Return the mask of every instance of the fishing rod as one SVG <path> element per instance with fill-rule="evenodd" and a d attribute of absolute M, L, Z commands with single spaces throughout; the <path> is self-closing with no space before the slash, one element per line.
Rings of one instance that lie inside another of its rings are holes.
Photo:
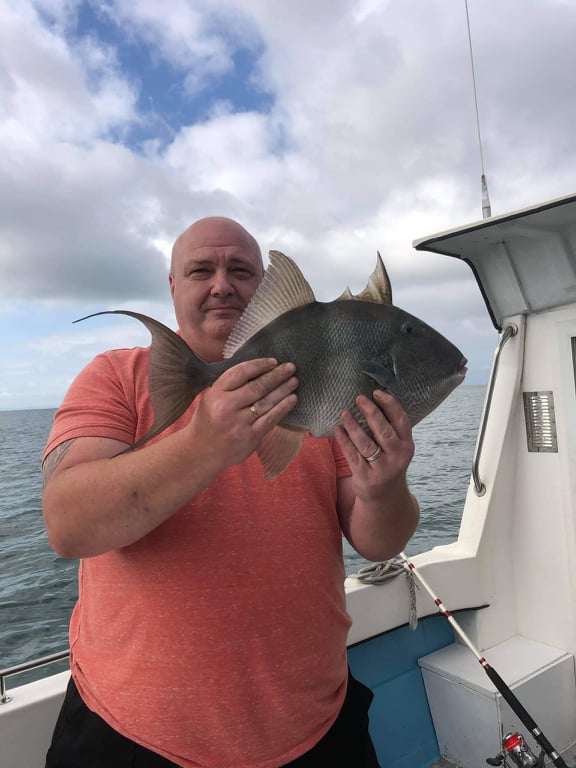
<path fill-rule="evenodd" d="M 418 580 L 432 598 L 439 611 L 448 621 L 462 640 L 472 652 L 498 691 L 544 751 L 551 759 L 557 768 L 568 768 L 567 764 L 544 735 L 534 720 L 509 687 L 496 671 L 486 660 L 432 589 L 426 580 L 419 572 L 416 567 L 408 558 L 405 553 L 401 551 L 400 556 L 404 561 L 405 566 Z"/>

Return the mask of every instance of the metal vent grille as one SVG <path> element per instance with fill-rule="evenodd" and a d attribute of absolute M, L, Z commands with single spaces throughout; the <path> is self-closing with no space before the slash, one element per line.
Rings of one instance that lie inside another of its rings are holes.
<path fill-rule="evenodd" d="M 524 392 L 523 396 L 528 449 L 529 452 L 558 452 L 553 392 L 548 390 L 540 392 Z"/>

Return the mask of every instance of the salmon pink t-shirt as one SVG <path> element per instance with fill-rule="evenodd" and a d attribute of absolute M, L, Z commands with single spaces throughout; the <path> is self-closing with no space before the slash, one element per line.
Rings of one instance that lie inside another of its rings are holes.
<path fill-rule="evenodd" d="M 223 472 L 211 485 L 161 525 L 133 545 L 80 561 L 79 597 L 70 622 L 71 670 L 85 704 L 122 734 L 185 768 L 276 768 L 297 758 L 314 746 L 332 725 L 343 703 L 347 677 L 346 640 L 350 622 L 345 603 L 342 540 L 336 509 L 337 479 L 351 472 L 331 440 L 306 437 L 300 454 L 279 477 L 266 482 L 257 455 Z M 96 357 L 75 379 L 55 419 L 44 456 L 63 441 L 84 436 L 102 436 L 132 444 L 146 433 L 154 420 L 147 389 L 148 349 L 114 350 Z M 180 429 L 190 417 L 190 411 L 163 434 Z"/>

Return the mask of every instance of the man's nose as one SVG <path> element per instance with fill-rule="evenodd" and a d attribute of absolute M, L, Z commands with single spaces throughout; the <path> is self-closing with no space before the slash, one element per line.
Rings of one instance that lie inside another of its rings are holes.
<path fill-rule="evenodd" d="M 227 270 L 222 269 L 218 269 L 214 274 L 212 282 L 211 291 L 212 295 L 230 295 L 234 292 L 234 288 Z"/>

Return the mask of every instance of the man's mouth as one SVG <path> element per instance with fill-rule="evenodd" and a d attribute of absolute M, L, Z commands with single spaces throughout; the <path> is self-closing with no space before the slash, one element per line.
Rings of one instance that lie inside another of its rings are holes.
<path fill-rule="evenodd" d="M 220 305 L 214 305 L 206 307 L 205 311 L 210 312 L 214 311 L 231 312 L 243 312 L 243 307 L 238 306 L 234 305 L 222 304 Z"/>

